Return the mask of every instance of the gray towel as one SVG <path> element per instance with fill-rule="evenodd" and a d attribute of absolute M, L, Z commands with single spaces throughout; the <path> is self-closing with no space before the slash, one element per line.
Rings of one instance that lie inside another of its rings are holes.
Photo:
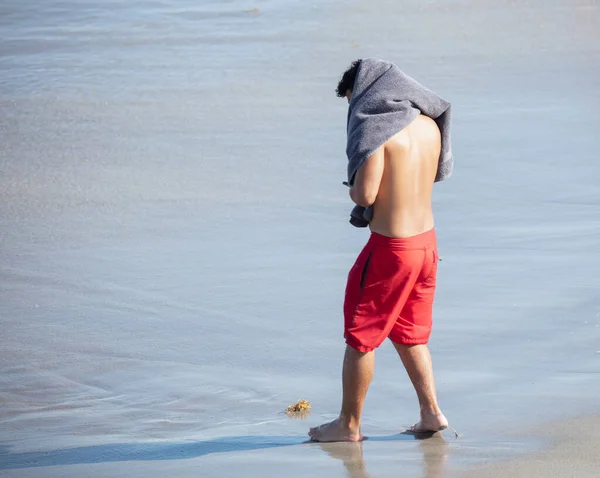
<path fill-rule="evenodd" d="M 389 139 L 414 121 L 419 114 L 423 114 L 435 120 L 441 132 L 441 150 L 435 182 L 441 181 L 452 175 L 453 163 L 451 148 L 451 109 L 449 103 L 404 73 L 394 64 L 375 58 L 363 59 L 357 73 L 348 111 L 347 130 L 348 183 L 352 186 L 357 171 L 372 154 Z M 372 217 L 372 206 L 366 209 L 357 205 L 351 212 L 350 223 L 357 227 L 367 227 Z"/>

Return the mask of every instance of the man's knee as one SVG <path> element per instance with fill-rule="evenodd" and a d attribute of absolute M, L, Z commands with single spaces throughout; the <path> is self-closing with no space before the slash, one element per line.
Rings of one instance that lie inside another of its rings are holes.
<path fill-rule="evenodd" d="M 347 350 L 350 350 L 357 353 L 364 354 L 369 353 L 374 351 L 378 346 L 365 345 L 355 338 L 351 336 L 347 336 L 346 339 Z"/>

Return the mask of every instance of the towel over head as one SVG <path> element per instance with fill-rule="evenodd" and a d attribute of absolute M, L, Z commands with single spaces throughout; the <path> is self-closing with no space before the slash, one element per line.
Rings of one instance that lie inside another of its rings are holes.
<path fill-rule="evenodd" d="M 347 172 L 349 185 L 353 184 L 358 170 L 371 155 L 388 140 L 415 120 L 420 113 L 436 121 L 441 134 L 441 150 L 435 182 L 444 180 L 452 175 L 453 163 L 451 148 L 451 107 L 449 103 L 400 70 L 395 64 L 376 58 L 368 58 L 362 60 L 357 72 L 350 100 L 347 121 L 347 142 L 346 151 L 348 159 L 348 168 Z M 357 205 L 352 211 L 350 222 L 357 227 L 366 227 L 372 217 L 372 207 L 366 208 Z"/>

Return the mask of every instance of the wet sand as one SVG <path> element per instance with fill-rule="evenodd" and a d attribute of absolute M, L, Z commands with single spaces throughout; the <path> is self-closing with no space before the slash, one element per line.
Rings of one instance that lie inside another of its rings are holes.
<path fill-rule="evenodd" d="M 513 460 L 504 460 L 493 464 L 481 465 L 471 469 L 462 469 L 453 476 L 468 478 L 472 477 L 483 478 L 513 477 L 517 478 L 542 477 L 555 478 L 564 477 L 593 478 L 598 476 L 600 464 L 600 417 L 596 415 L 582 417 L 541 426 L 534 430 L 527 430 L 527 434 L 536 438 L 543 437 L 547 444 L 542 451 L 531 453 Z"/>
<path fill-rule="evenodd" d="M 570 458 L 574 467 L 586 465 L 585 447 L 598 438 L 571 417 L 598 414 L 600 355 L 600 254 L 599 123 L 600 7 L 592 1 L 406 2 L 401 9 L 392 2 L 283 2 L 268 0 L 254 6 L 239 2 L 117 2 L 98 5 L 82 2 L 40 2 L 36 9 L 5 1 L 1 9 L 0 154 L 0 470 L 1 476 L 282 476 L 361 476 L 448 476 L 490 461 L 525 467 L 549 453 L 560 467 Z M 333 95 L 338 76 L 354 58 L 374 55 L 390 59 L 453 103 L 455 176 L 435 189 L 434 205 L 441 258 L 432 348 L 441 405 L 463 438 L 421 442 L 399 433 L 417 420 L 415 395 L 390 344 L 378 350 L 376 375 L 365 406 L 364 433 L 371 438 L 357 449 L 304 443 L 307 429 L 335 416 L 340 399 L 341 309 L 345 276 L 368 235 L 348 225 L 349 199 L 343 186 L 346 103 Z M 281 411 L 301 397 L 311 401 L 314 410 L 306 421 L 291 421 Z M 564 421 L 548 435 L 543 426 Z"/>

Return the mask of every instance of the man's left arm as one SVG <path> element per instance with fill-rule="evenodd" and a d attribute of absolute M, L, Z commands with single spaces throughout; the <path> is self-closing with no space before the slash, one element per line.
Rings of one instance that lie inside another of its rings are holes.
<path fill-rule="evenodd" d="M 356 204 L 365 208 L 371 206 L 375 201 L 378 193 L 382 178 L 384 169 L 384 147 L 382 146 L 371 155 L 357 171 L 353 184 L 350 188 L 350 197 Z"/>

